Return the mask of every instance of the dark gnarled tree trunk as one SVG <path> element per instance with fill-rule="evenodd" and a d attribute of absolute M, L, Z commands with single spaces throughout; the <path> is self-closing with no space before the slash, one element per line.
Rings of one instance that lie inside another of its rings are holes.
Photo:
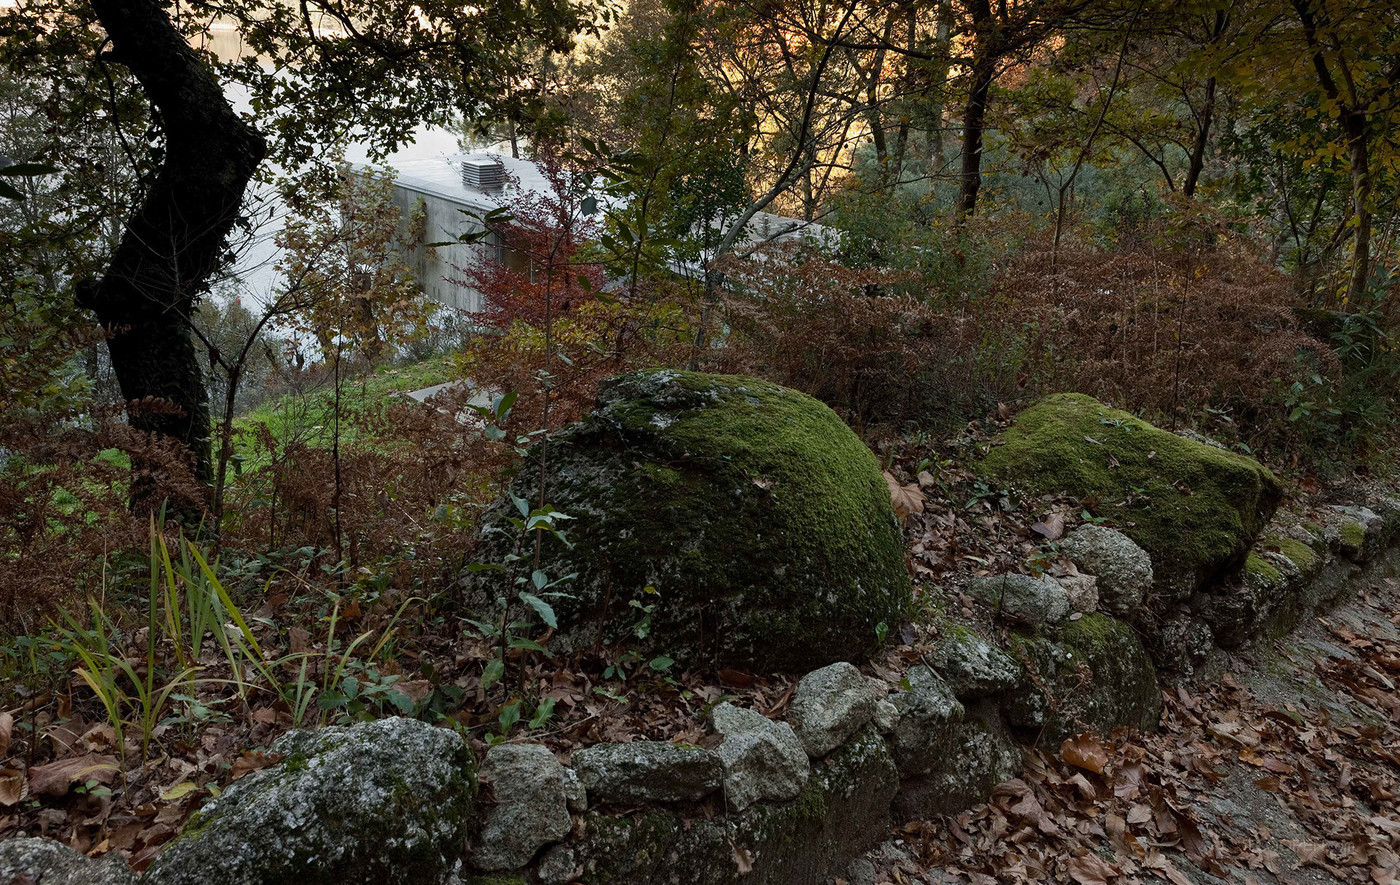
<path fill-rule="evenodd" d="M 79 303 L 93 310 L 109 337 L 109 351 L 132 427 L 178 443 L 201 489 L 207 488 L 210 477 L 210 417 L 200 364 L 188 324 L 192 308 L 222 259 L 226 240 L 238 217 L 247 185 L 267 150 L 260 132 L 233 113 L 211 69 L 189 48 L 157 0 L 89 0 L 111 43 L 110 60 L 125 66 L 139 82 L 156 113 L 164 134 L 163 164 L 127 223 L 121 240 L 102 279 L 79 287 Z M 134 504 L 153 489 L 151 476 L 160 474 L 159 465 L 135 463 Z"/>

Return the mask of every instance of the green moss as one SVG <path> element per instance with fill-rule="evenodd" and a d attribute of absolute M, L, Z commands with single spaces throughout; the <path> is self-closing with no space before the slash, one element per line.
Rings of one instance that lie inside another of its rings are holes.
<path fill-rule="evenodd" d="M 630 601 L 655 606 L 643 651 L 664 653 L 678 659 L 758 669 L 808 670 L 837 659 L 856 660 L 876 651 L 876 624 L 900 624 L 912 597 L 901 535 L 878 464 L 869 449 L 827 406 L 803 394 L 753 378 L 653 370 L 621 377 L 603 388 L 598 412 L 556 437 L 549 451 L 551 503 L 577 520 L 567 525 L 572 548 L 547 540 L 542 568 L 549 575 L 579 574 L 554 606 L 561 626 L 557 641 L 564 649 L 594 644 L 601 633 L 606 641 L 638 645 Z M 485 515 L 479 557 L 487 562 L 501 562 L 517 541 L 504 502 Z M 511 491 L 532 501 L 538 494 L 533 460 L 519 472 Z M 494 598 L 494 574 L 482 573 L 472 598 L 482 606 Z M 650 585 L 660 596 L 642 593 Z"/>
<path fill-rule="evenodd" d="M 1017 727 L 1055 741 L 1087 728 L 1106 733 L 1119 725 L 1149 730 L 1155 727 L 1161 708 L 1160 690 L 1155 670 L 1141 642 L 1128 624 L 1099 612 L 1065 624 L 1057 638 L 1041 634 L 1012 634 L 1007 643 L 1010 653 L 1026 665 L 1032 676 L 1009 696 L 1006 706 L 1007 720 Z"/>
<path fill-rule="evenodd" d="M 1284 556 L 1292 562 L 1304 573 L 1310 572 L 1318 562 L 1318 554 L 1306 544 L 1291 538 L 1279 537 L 1271 537 L 1264 540 L 1265 545 L 1276 549 Z"/>
<path fill-rule="evenodd" d="M 1048 397 L 1022 413 L 977 468 L 987 478 L 1036 494 L 1063 492 L 1097 500 L 1097 508 L 1150 554 L 1160 582 L 1171 596 L 1184 596 L 1221 572 L 1242 563 L 1252 542 L 1269 519 L 1281 498 L 1281 487 L 1272 473 L 1252 459 L 1176 436 L 1122 411 L 1110 409 L 1086 395 L 1061 394 Z"/>
<path fill-rule="evenodd" d="M 1359 523 L 1350 522 L 1341 524 L 1339 530 L 1341 539 L 1344 547 L 1351 550 L 1360 550 L 1364 548 L 1366 540 L 1365 527 Z"/>
<path fill-rule="evenodd" d="M 507 874 L 487 874 L 469 875 L 460 881 L 465 885 L 525 885 L 526 881 L 522 875 L 517 873 L 509 873 Z"/>
<path fill-rule="evenodd" d="M 654 464 L 644 464 L 638 466 L 638 471 L 653 481 L 667 486 L 676 485 L 680 480 L 681 476 L 679 472 L 673 469 Z"/>
<path fill-rule="evenodd" d="M 1325 527 L 1315 522 L 1309 521 L 1302 522 L 1302 527 L 1316 538 L 1321 539 L 1325 538 Z"/>
<path fill-rule="evenodd" d="M 1284 583 L 1283 575 L 1280 570 L 1261 556 L 1251 553 L 1246 558 L 1244 569 L 1246 578 L 1255 582 L 1264 587 L 1278 586 Z"/>
<path fill-rule="evenodd" d="M 297 752 L 291 755 L 285 761 L 286 770 L 291 772 L 304 771 L 309 767 L 307 758 L 304 753 Z"/>

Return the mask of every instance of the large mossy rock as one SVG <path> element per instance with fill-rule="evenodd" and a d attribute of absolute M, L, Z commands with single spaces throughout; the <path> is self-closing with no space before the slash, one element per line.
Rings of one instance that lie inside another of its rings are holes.
<path fill-rule="evenodd" d="M 1273 474 L 1253 459 L 1179 436 L 1080 394 L 1056 394 L 1022 412 L 977 468 L 989 479 L 1035 494 L 1065 493 L 1097 500 L 1098 509 L 1150 555 L 1156 576 L 1156 593 L 1167 600 L 1184 598 L 1224 572 L 1237 568 L 1280 502 L 1282 488 Z"/>
<path fill-rule="evenodd" d="M 552 578 L 578 573 L 565 588 L 572 596 L 551 601 L 560 625 L 553 648 L 568 651 L 603 642 L 622 643 L 687 661 L 762 670 L 802 671 L 835 661 L 867 658 L 877 647 L 877 624 L 899 624 L 912 592 L 900 532 L 879 467 L 868 447 L 827 407 L 806 395 L 754 378 L 655 370 L 622 376 L 602 387 L 596 412 L 549 441 L 546 500 L 573 519 L 565 524 L 571 548 L 550 537 L 544 543 L 542 569 Z M 476 558 L 480 563 L 502 563 L 520 541 L 519 531 L 508 523 L 515 506 L 506 499 L 485 513 Z M 505 582 L 495 571 L 473 574 L 468 603 L 478 613 L 487 610 Z M 536 446 L 511 486 L 512 495 L 538 502 L 541 448 Z M 648 631 L 634 630 L 643 615 L 632 603 L 651 608 Z"/>
<path fill-rule="evenodd" d="M 457 733 L 404 717 L 286 734 L 274 741 L 272 751 L 285 757 L 280 764 L 245 776 L 199 810 L 141 880 L 155 885 L 400 885 L 442 882 L 457 864 L 466 838 L 474 802 L 476 765 L 470 748 Z"/>

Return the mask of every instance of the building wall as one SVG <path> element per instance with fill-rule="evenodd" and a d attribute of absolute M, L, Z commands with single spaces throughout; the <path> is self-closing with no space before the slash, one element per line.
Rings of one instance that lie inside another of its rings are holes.
<path fill-rule="evenodd" d="M 478 260 L 483 247 L 456 244 L 428 249 L 418 247 L 408 256 L 419 282 L 420 289 L 426 297 L 450 308 L 471 312 L 481 310 L 481 294 L 461 281 L 465 274 L 455 269 L 469 266 Z M 406 226 L 411 223 L 421 204 L 424 211 L 424 242 L 429 243 L 446 241 L 481 229 L 480 223 L 463 214 L 462 209 L 484 213 L 485 209 L 477 209 L 436 195 L 424 193 L 396 184 L 394 188 L 393 203 L 400 211 L 401 223 Z"/>

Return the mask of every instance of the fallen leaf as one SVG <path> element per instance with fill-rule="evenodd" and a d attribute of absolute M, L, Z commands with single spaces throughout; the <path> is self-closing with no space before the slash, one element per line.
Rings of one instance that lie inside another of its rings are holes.
<path fill-rule="evenodd" d="M 260 770 L 281 761 L 282 755 L 263 751 L 245 751 L 233 763 L 231 767 L 231 780 L 236 780 L 249 773 Z"/>
<path fill-rule="evenodd" d="M 289 650 L 291 654 L 301 654 L 311 651 L 310 633 L 305 629 L 300 627 L 293 627 L 288 632 Z"/>
<path fill-rule="evenodd" d="M 1291 840 L 1285 840 L 1284 844 L 1298 856 L 1299 868 L 1311 865 L 1316 866 L 1323 866 L 1327 859 L 1327 847 L 1323 844 Z"/>
<path fill-rule="evenodd" d="M 103 754 L 88 754 L 34 767 L 29 770 L 29 788 L 32 793 L 60 797 L 66 795 L 74 783 L 94 780 L 104 784 L 111 784 L 119 770 L 115 757 Z"/>
<path fill-rule="evenodd" d="M 1093 854 L 1087 853 L 1067 860 L 1065 864 L 1065 870 L 1074 880 L 1082 885 L 1107 885 L 1108 881 L 1121 875 L 1120 869 Z"/>
<path fill-rule="evenodd" d="M 185 781 L 174 786 L 160 794 L 161 799 L 168 801 L 175 801 L 201 789 L 200 785 L 190 781 Z"/>
<path fill-rule="evenodd" d="M 1061 746 L 1061 757 L 1071 765 L 1101 775 L 1108 761 L 1107 753 L 1098 738 L 1089 732 L 1064 740 Z"/>
<path fill-rule="evenodd" d="M 922 491 L 917 483 L 913 483 L 901 485 L 896 477 L 887 471 L 883 474 L 886 480 L 893 508 L 898 518 L 902 521 L 907 520 L 910 515 L 924 512 L 925 499 Z"/>
<path fill-rule="evenodd" d="M 722 684 L 734 687 L 745 688 L 752 686 L 757 679 L 754 675 L 746 672 L 730 668 L 722 668 L 717 674 L 719 679 Z"/>
<path fill-rule="evenodd" d="M 11 742 L 13 726 L 13 716 L 7 712 L 0 712 L 0 758 L 5 757 L 8 753 Z"/>
<path fill-rule="evenodd" d="M 1041 535 L 1051 542 L 1057 540 L 1064 534 L 1064 516 L 1058 512 L 1054 512 L 1042 522 L 1037 522 L 1031 526 L 1031 530 Z"/>
<path fill-rule="evenodd" d="M 24 799 L 28 793 L 27 779 L 23 771 L 16 769 L 0 769 L 0 807 L 8 807 L 16 804 Z"/>
<path fill-rule="evenodd" d="M 731 843 L 735 863 L 737 871 L 741 876 L 751 873 L 753 869 L 753 856 L 752 852 Z"/>

